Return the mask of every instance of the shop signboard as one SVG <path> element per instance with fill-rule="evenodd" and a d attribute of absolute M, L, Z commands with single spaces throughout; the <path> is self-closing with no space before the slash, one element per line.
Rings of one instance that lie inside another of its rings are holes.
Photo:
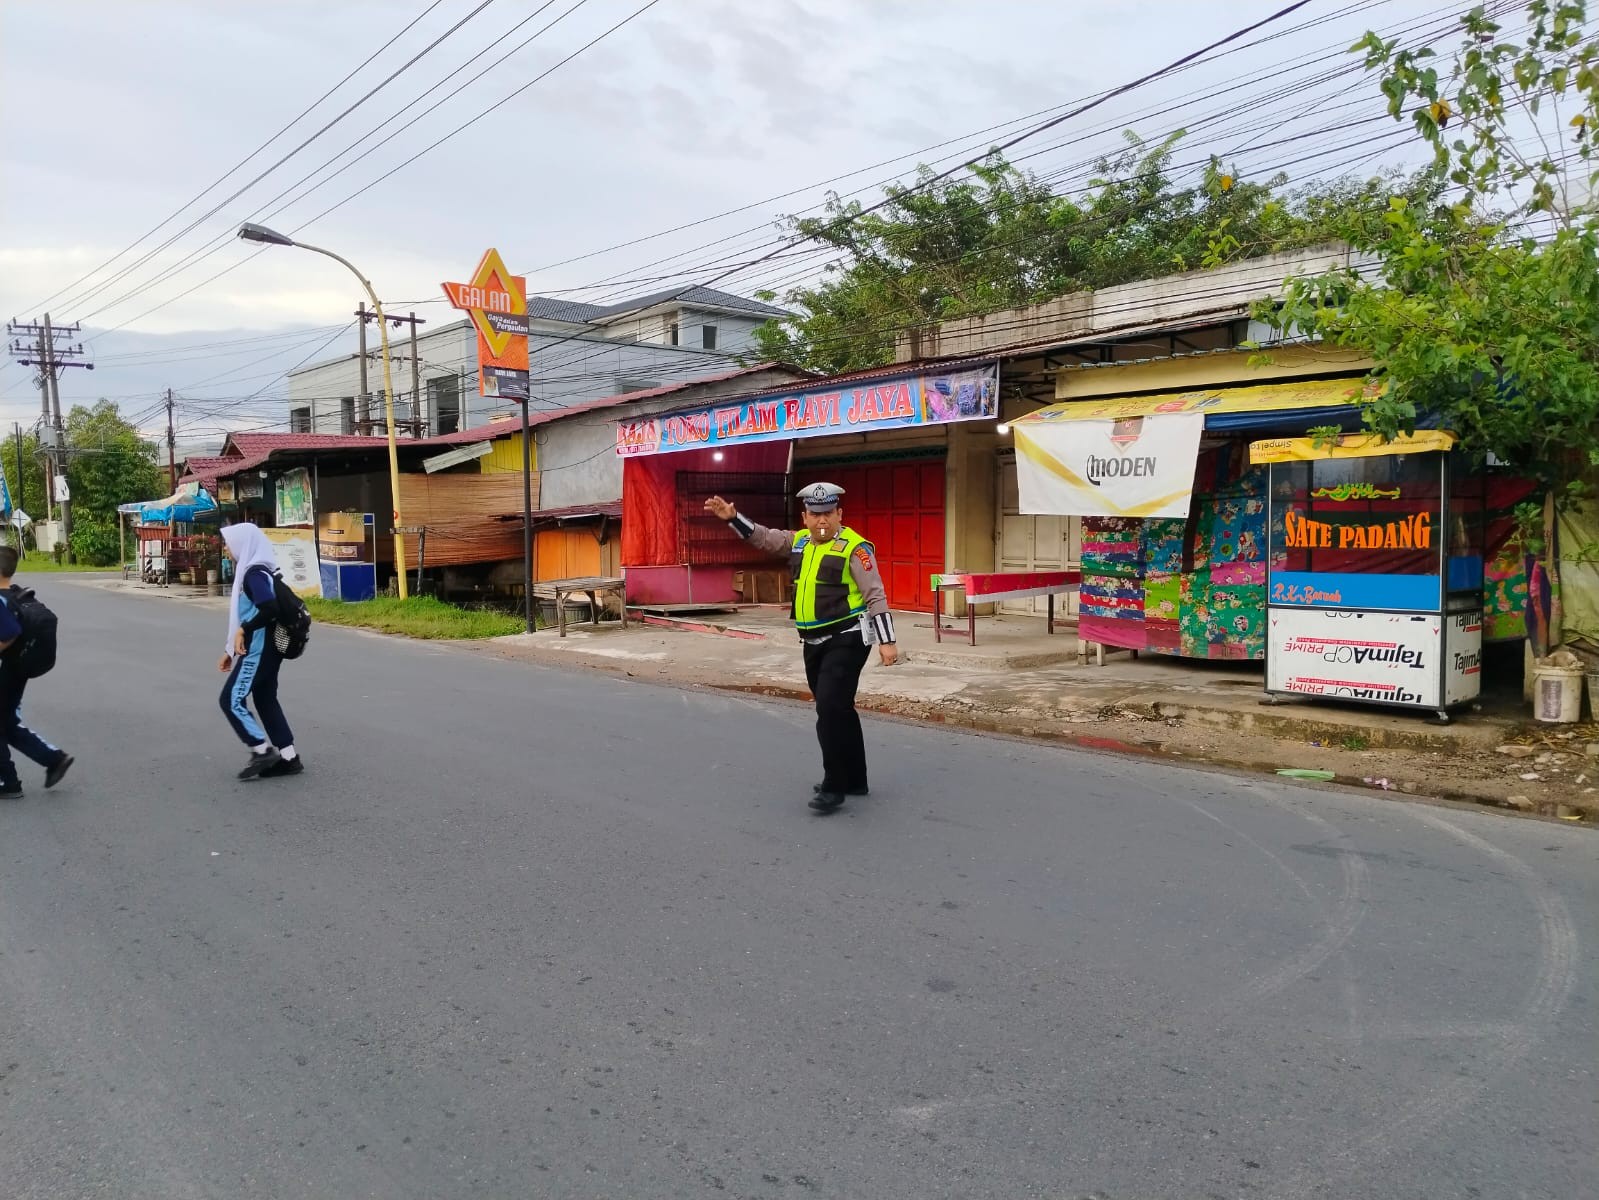
<path fill-rule="evenodd" d="M 956 372 L 879 378 L 839 387 L 735 400 L 703 407 L 618 422 L 616 453 L 626 458 L 783 440 L 998 419 L 998 366 L 991 364 Z"/>
<path fill-rule="evenodd" d="M 308 528 L 275 528 L 262 530 L 263 535 L 272 544 L 278 568 L 284 580 L 297 595 L 319 597 L 323 595 L 314 531 Z"/>
<path fill-rule="evenodd" d="M 528 338 L 529 328 L 525 278 L 510 274 L 496 248 L 485 252 L 469 283 L 444 283 L 442 287 L 453 306 L 467 312 L 477 332 L 480 395 L 519 400 L 528 399 L 530 388 Z"/>
<path fill-rule="evenodd" d="M 1269 613 L 1271 649 L 1267 659 L 1267 691 L 1432 708 L 1439 707 L 1440 616 L 1362 612 L 1348 609 L 1272 609 Z"/>
<path fill-rule="evenodd" d="M 1047 423 L 1017 423 L 1014 427 L 1021 513 L 1136 518 L 1186 518 L 1190 512 L 1199 447 L 1205 421 L 1203 412 L 1178 412 L 1157 415 Z"/>
<path fill-rule="evenodd" d="M 276 480 L 275 509 L 275 521 L 278 526 L 311 526 L 315 520 L 311 478 L 308 470 L 304 468 L 295 468 L 286 472 Z"/>

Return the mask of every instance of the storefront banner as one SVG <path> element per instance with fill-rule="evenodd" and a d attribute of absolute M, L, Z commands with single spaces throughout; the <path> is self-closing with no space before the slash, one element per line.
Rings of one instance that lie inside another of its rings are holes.
<path fill-rule="evenodd" d="M 1452 449 L 1456 440 L 1453 434 L 1434 430 L 1424 430 L 1408 435 L 1401 434 L 1388 442 L 1375 433 L 1346 434 L 1334 441 L 1309 438 L 1284 438 L 1252 442 L 1250 448 L 1250 462 L 1256 464 L 1393 456 L 1432 452 L 1444 452 Z"/>
<path fill-rule="evenodd" d="M 275 523 L 280 526 L 312 526 L 315 520 L 311 478 L 306 468 L 295 468 L 286 472 L 276 480 Z"/>
<path fill-rule="evenodd" d="M 1273 610 L 1269 613 L 1267 690 L 1344 699 L 1433 707 L 1439 704 L 1443 618 L 1436 616 L 1409 616 L 1340 610 Z"/>
<path fill-rule="evenodd" d="M 1268 599 L 1271 605 L 1317 608 L 1356 608 L 1416 612 L 1437 611 L 1441 604 L 1441 578 L 1437 575 L 1428 575 L 1302 572 L 1271 570 Z"/>
<path fill-rule="evenodd" d="M 1025 416 L 1022 421 L 1118 419 L 1134 416 L 1184 412 L 1203 412 L 1207 414 L 1254 413 L 1355 405 L 1380 395 L 1381 386 L 1361 379 L 1295 380 L 1241 387 L 1217 387 L 1151 395 L 1097 399 L 1069 399 L 1075 369 L 1057 374 L 1057 394 L 1061 402 Z"/>
<path fill-rule="evenodd" d="M 841 388 L 748 399 L 618 422 L 616 453 L 626 458 L 752 443 L 945 424 L 964 421 L 998 419 L 998 366 L 991 364 L 974 370 L 873 380 Z"/>
<path fill-rule="evenodd" d="M 263 536 L 272 544 L 278 568 L 284 580 L 297 595 L 315 597 L 323 596 L 314 532 L 310 529 L 292 528 L 262 529 Z"/>
<path fill-rule="evenodd" d="M 1174 413 L 1118 419 L 1015 423 L 1014 427 L 1020 507 L 1022 514 L 1146 518 L 1186 518 L 1189 513 L 1204 419 L 1203 413 Z"/>

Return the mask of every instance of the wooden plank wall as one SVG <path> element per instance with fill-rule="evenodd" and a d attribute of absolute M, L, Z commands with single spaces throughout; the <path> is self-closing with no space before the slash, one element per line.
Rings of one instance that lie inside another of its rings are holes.
<path fill-rule="evenodd" d="M 523 506 L 521 474 L 488 475 L 442 472 L 435 474 L 406 473 L 399 476 L 402 517 L 405 526 L 427 528 L 424 567 L 455 566 L 522 558 L 522 525 L 519 519 Z M 415 571 L 419 540 L 413 533 L 407 539 L 408 568 Z M 535 510 L 540 503 L 539 475 L 535 472 L 532 479 L 532 497 Z"/>

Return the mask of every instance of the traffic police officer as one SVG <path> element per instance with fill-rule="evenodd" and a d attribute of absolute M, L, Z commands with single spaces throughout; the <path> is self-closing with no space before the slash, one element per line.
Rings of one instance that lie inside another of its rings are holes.
<path fill-rule="evenodd" d="M 706 500 L 705 511 L 729 523 L 738 536 L 767 553 L 789 559 L 795 586 L 791 614 L 804 645 L 804 662 L 817 713 L 817 734 L 823 755 L 824 777 L 815 787 L 810 806 L 821 814 L 836 811 L 849 795 L 864 796 L 868 791 L 864 736 L 855 703 L 859 677 L 874 644 L 885 667 L 898 660 L 893 621 L 872 543 L 842 524 L 841 487 L 823 481 L 806 487 L 797 495 L 804 507 L 804 531 L 772 530 L 754 523 L 719 496 Z"/>

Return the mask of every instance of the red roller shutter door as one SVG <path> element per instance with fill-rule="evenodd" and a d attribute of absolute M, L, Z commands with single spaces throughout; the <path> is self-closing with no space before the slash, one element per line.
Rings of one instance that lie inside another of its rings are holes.
<path fill-rule="evenodd" d="M 934 460 L 823 467 L 811 473 L 844 487 L 846 523 L 874 543 L 891 607 L 929 611 L 932 603 L 928 577 L 944 569 L 945 541 L 944 461 Z"/>

